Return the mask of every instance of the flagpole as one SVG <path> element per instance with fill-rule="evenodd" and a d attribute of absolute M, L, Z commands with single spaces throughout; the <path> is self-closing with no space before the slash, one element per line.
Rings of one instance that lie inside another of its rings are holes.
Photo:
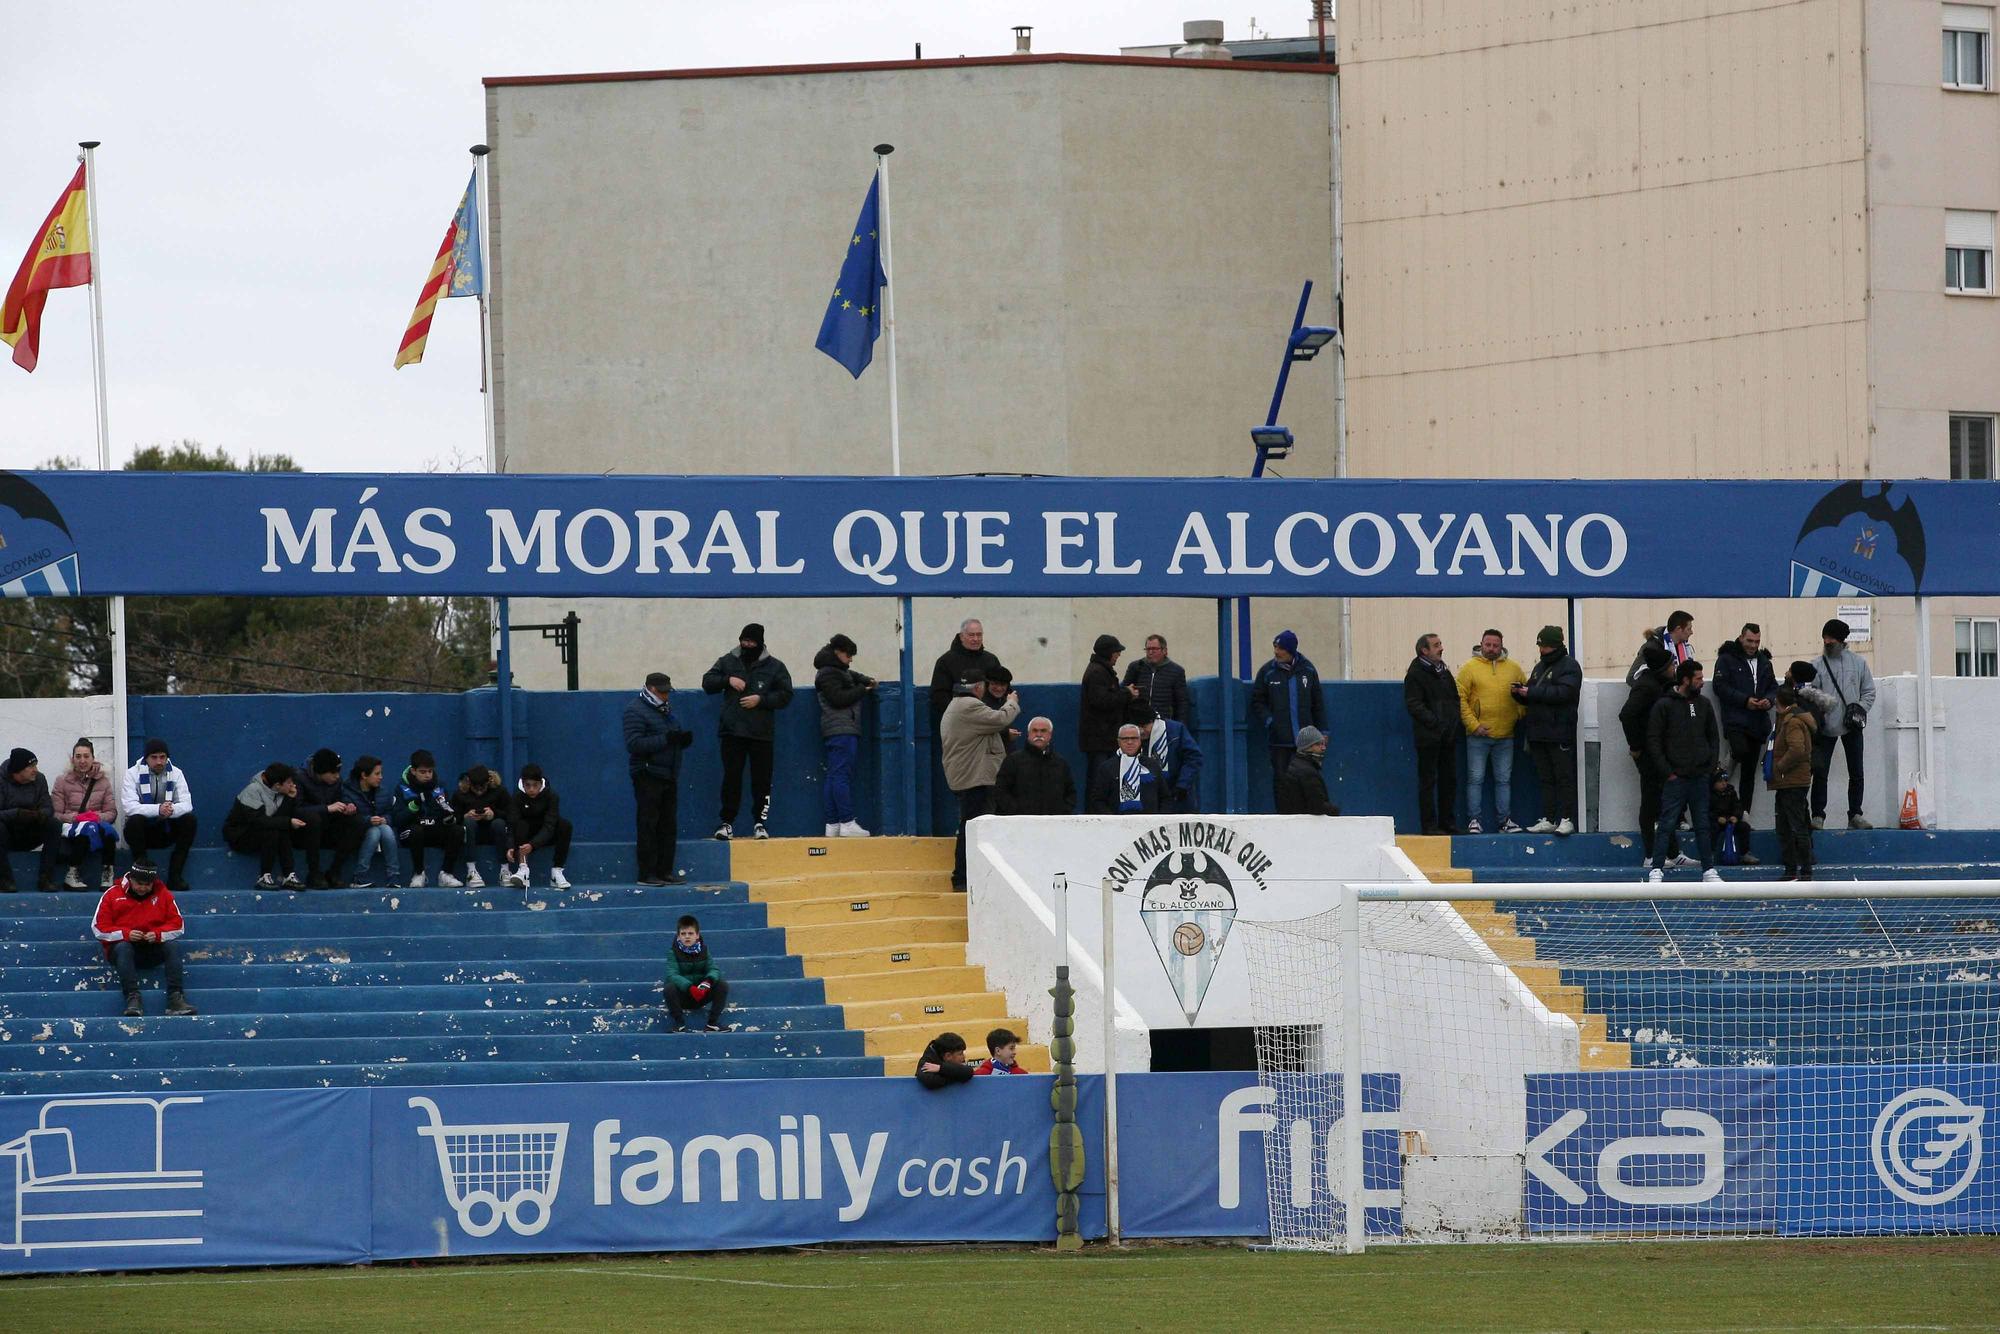
<path fill-rule="evenodd" d="M 495 422 L 490 311 L 487 288 L 490 280 L 490 213 L 488 201 L 488 145 L 481 143 L 470 147 L 475 163 L 476 188 L 474 206 L 479 231 L 480 291 L 477 297 L 480 319 L 482 381 L 481 388 L 484 410 L 485 472 L 491 474 L 499 471 Z M 512 681 L 508 599 L 504 596 L 491 600 L 489 617 L 495 639 L 496 697 L 502 784 L 511 782 L 514 774 L 513 754 Z"/>
<path fill-rule="evenodd" d="M 95 151 L 102 141 L 81 141 L 79 145 L 85 170 L 86 207 L 90 234 L 92 347 L 99 470 L 112 471 L 108 423 L 108 397 L 106 381 L 102 297 L 102 236 L 99 219 Z M 125 602 L 123 596 L 113 596 L 109 606 L 109 633 L 112 663 L 113 748 L 118 770 L 133 762 L 129 754 L 128 691 Z"/>
<path fill-rule="evenodd" d="M 894 307 L 895 285 L 891 254 L 891 233 L 888 159 L 895 146 L 884 143 L 875 145 L 879 185 L 879 219 L 881 263 L 886 281 L 883 314 L 887 337 L 892 475 L 901 477 L 899 394 Z M 915 733 L 915 686 L 913 600 L 908 595 L 898 600 L 901 626 L 900 666 L 902 727 L 906 756 L 902 786 L 903 832 L 916 835 L 916 789 L 920 750 Z"/>

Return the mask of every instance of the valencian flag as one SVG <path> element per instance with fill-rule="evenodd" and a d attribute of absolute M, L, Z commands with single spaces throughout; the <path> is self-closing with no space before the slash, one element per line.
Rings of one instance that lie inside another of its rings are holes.
<path fill-rule="evenodd" d="M 879 174 L 870 187 L 847 246 L 846 254 L 816 341 L 816 347 L 842 365 L 857 379 L 872 360 L 874 343 L 880 336 L 882 325 L 880 294 L 889 281 L 882 264 L 878 226 Z"/>
<path fill-rule="evenodd" d="M 475 171 L 440 247 L 404 334 L 394 364 L 396 368 L 422 360 L 435 306 L 441 298 L 483 295 L 483 269 L 477 200 L 477 175 Z"/>
<path fill-rule="evenodd" d="M 41 317 L 49 290 L 88 284 L 92 277 L 85 168 L 82 164 L 48 215 L 7 290 L 4 303 L 0 308 L 0 339 L 13 348 L 12 361 L 31 373 L 37 366 Z"/>

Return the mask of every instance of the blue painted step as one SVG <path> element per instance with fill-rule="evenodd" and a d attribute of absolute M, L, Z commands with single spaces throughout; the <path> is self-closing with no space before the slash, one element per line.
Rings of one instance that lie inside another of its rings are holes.
<path fill-rule="evenodd" d="M 700 918 L 705 936 L 721 930 L 747 930 L 766 925 L 765 905 L 739 902 L 689 903 L 656 907 L 598 908 L 578 920 L 573 913 L 531 910 L 517 905 L 479 913 L 474 921 L 468 912 L 305 913 L 301 912 L 183 913 L 195 937 L 240 940 L 302 940 L 317 937 L 389 937 L 401 939 L 425 935 L 454 935 L 474 931 L 484 934 L 562 934 L 574 931 L 672 931 L 680 913 L 689 912 Z M 77 912 L 6 917 L 6 901 L 0 899 L 0 940 L 55 940 L 90 939 L 91 904 Z"/>
<path fill-rule="evenodd" d="M 335 962 L 360 963 L 440 961 L 471 963 L 490 961 L 623 958 L 638 955 L 664 961 L 675 937 L 671 930 L 620 933 L 423 936 L 408 940 L 394 937 L 302 937 L 296 940 L 227 941 L 202 936 L 184 938 L 183 958 L 185 965 L 293 962 Z M 102 957 L 97 941 L 92 939 L 68 941 L 0 942 L 0 969 L 77 965 Z M 713 955 L 734 970 L 736 962 L 758 957 L 783 957 L 785 936 L 779 928 L 704 933 Z"/>
<path fill-rule="evenodd" d="M 431 962 L 357 964 L 205 964 L 188 966 L 187 987 L 191 992 L 198 986 L 266 987 L 315 986 L 361 990 L 380 986 L 575 982 L 616 982 L 641 983 L 661 977 L 664 963 L 658 956 L 577 960 L 523 960 L 491 962 Z M 8 969 L 8 987 L 48 991 L 117 985 L 109 966 L 101 963 L 75 966 L 27 966 Z M 767 956 L 730 960 L 729 975 L 746 979 L 802 977 L 801 960 L 791 956 Z"/>
<path fill-rule="evenodd" d="M 659 980 L 632 983 L 444 984 L 421 986 L 384 986 L 198 987 L 190 979 L 189 996 L 202 1011 L 213 1014 L 387 1012 L 434 1009 L 466 1010 L 490 1005 L 492 1009 L 658 1007 L 661 993 Z M 0 992 L 0 1018 L 84 1018 L 114 1015 L 119 1004 L 114 978 L 102 985 L 42 992 Z M 795 1006 L 824 1004 L 824 988 L 819 978 L 731 981 L 731 1006 Z M 145 1004 L 154 1015 L 162 1003 L 156 976 L 146 981 Z"/>
<path fill-rule="evenodd" d="M 165 1018 L 156 1003 L 146 1018 L 136 1020 L 105 1015 L 88 1018 L 0 1019 L 0 1055 L 14 1042 L 118 1042 L 136 1044 L 180 1044 L 204 1039 L 388 1037 L 450 1035 L 600 1033 L 655 1033 L 661 1029 L 663 1010 L 656 1004 L 620 1010 L 566 1009 L 498 1009 L 223 1015 L 206 1011 L 198 1016 Z M 732 1000 L 726 1019 L 742 1032 L 813 1032 L 842 1029 L 842 1011 L 833 1005 L 739 1006 Z"/>
<path fill-rule="evenodd" d="M 785 1057 L 781 1058 L 590 1062 L 453 1062 L 327 1066 L 189 1067 L 166 1071 L 79 1070 L 0 1075 L 0 1095 L 46 1095 L 94 1092 L 155 1092 L 166 1089 L 192 1092 L 249 1088 L 293 1088 L 575 1082 L 645 1082 L 674 1079 L 757 1079 L 845 1077 L 879 1077 L 883 1072 L 880 1057 Z"/>
<path fill-rule="evenodd" d="M 565 871 L 574 882 L 594 881 L 631 884 L 637 870 L 632 847 L 629 843 L 575 842 Z M 198 891 L 208 888 L 248 888 L 257 876 L 257 860 L 229 852 L 224 847 L 204 845 L 193 849 L 186 868 L 188 881 Z M 676 861 L 679 871 L 693 880 L 726 880 L 729 873 L 729 847 L 707 839 L 684 839 L 677 849 Z M 550 858 L 544 853 L 531 858 L 532 880 L 537 887 L 546 885 Z M 491 848 L 480 848 L 478 862 L 489 881 L 497 876 L 498 857 Z M 17 878 L 34 875 L 30 856 L 15 853 Z M 157 849 L 151 855 L 164 871 L 169 853 Z M 398 875 L 408 876 L 409 860 L 406 854 L 400 859 Z M 434 853 L 426 861 L 434 878 L 438 858 Z M 379 856 L 370 868 L 375 875 L 383 874 Z M 451 869 L 454 874 L 462 874 L 463 856 Z M 205 827 L 202 836 L 220 838 Z M 118 864 L 129 862 L 129 856 L 121 853 Z M 215 815 L 215 828 L 219 830 L 221 815 Z M 303 875 L 303 857 L 298 864 Z"/>
<path fill-rule="evenodd" d="M 307 913 L 482 912 L 645 907 L 660 913 L 701 912 L 719 905 L 748 903 L 745 888 L 722 882 L 705 886 L 576 886 L 566 892 L 546 889 L 390 889 L 301 891 L 195 890 L 175 896 L 184 916 L 261 913 Z M 78 891 L 24 892 L 0 896 L 0 918 L 46 914 L 79 916 L 88 921 L 99 895 Z"/>

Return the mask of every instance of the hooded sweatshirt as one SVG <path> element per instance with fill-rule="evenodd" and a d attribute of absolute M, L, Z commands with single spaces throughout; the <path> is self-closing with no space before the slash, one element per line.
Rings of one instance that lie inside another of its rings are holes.
<path fill-rule="evenodd" d="M 760 646 L 753 652 L 739 647 L 719 657 L 702 679 L 705 693 L 723 695 L 718 724 L 719 734 L 753 740 L 771 741 L 775 736 L 775 713 L 789 705 L 795 689 L 786 665 Z M 740 702 L 747 696 L 759 697 L 755 709 L 744 709 Z M 728 683 L 732 677 L 744 680 L 746 689 L 739 691 Z"/>
<path fill-rule="evenodd" d="M 241 837 L 248 833 L 288 827 L 294 808 L 294 799 L 265 783 L 260 775 L 254 775 L 237 796 L 225 821 L 223 833 L 226 840 Z"/>
<path fill-rule="evenodd" d="M 1475 735 L 1478 727 L 1484 723 L 1492 739 L 1512 738 L 1524 709 L 1511 693 L 1512 686 L 1526 683 L 1526 676 L 1519 664 L 1508 656 L 1504 648 L 1499 658 L 1491 661 L 1477 653 L 1457 671 L 1457 688 L 1460 704 L 1460 720 L 1467 734 Z"/>

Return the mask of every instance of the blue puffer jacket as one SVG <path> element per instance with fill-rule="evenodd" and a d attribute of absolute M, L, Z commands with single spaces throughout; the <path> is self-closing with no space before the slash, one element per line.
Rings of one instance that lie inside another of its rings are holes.
<path fill-rule="evenodd" d="M 1274 657 L 1260 669 L 1253 683 L 1249 717 L 1254 721 L 1264 721 L 1268 729 L 1268 744 L 1273 747 L 1294 746 L 1299 729 L 1308 725 L 1327 731 L 1325 708 L 1318 669 L 1302 654 L 1295 654 L 1289 663 L 1281 664 Z"/>

